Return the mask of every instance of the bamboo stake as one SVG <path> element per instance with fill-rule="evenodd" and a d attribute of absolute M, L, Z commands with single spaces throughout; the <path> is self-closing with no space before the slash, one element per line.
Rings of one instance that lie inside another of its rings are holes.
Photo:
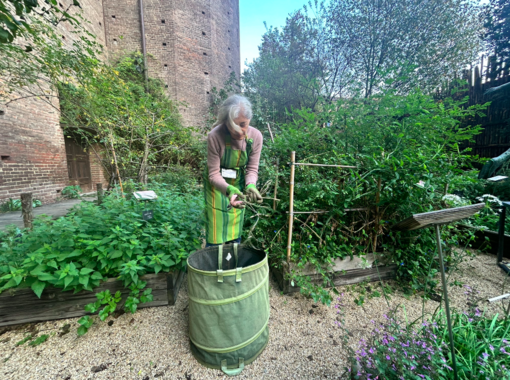
<path fill-rule="evenodd" d="M 279 167 L 279 158 L 277 158 L 276 163 L 276 175 L 274 191 L 273 209 L 274 211 L 276 210 L 277 192 L 278 185 Z"/>
<path fill-rule="evenodd" d="M 274 140 L 271 128 L 270 129 L 270 125 L 268 122 L 267 125 L 270 135 L 272 143 L 274 143 Z"/>
<path fill-rule="evenodd" d="M 303 163 L 293 163 L 292 165 L 310 166 L 329 167 L 349 168 L 356 169 L 354 168 L 358 168 L 356 166 L 338 165 L 319 164 Z"/>
<path fill-rule="evenodd" d="M 287 257 L 287 263 L 290 263 L 291 250 L 292 238 L 293 223 L 294 217 L 294 211 L 293 213 L 294 207 L 293 203 L 294 201 L 294 189 L 295 159 L 295 151 L 291 151 L 291 162 L 290 185 L 290 191 L 289 214 L 289 230 L 288 234 Z"/>
<path fill-rule="evenodd" d="M 381 183 L 381 177 L 379 177 L 377 183 L 376 201 L 375 222 L 375 231 L 373 241 L 373 250 L 374 254 L 376 252 L 377 238 L 379 226 L 379 207 L 378 205 L 380 201 Z"/>
<path fill-rule="evenodd" d="M 123 188 L 119 170 L 117 160 L 115 151 L 113 143 L 113 136 L 111 130 L 110 131 L 110 140 L 113 154 L 114 158 L 114 161 L 119 182 L 122 197 L 124 198 Z"/>

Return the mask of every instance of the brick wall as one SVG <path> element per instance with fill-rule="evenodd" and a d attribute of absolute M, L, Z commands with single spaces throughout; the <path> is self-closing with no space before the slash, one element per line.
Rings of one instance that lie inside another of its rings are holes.
<path fill-rule="evenodd" d="M 10 198 L 18 198 L 22 192 L 32 192 L 35 198 L 39 199 L 46 203 L 54 201 L 63 187 L 68 186 L 68 173 L 63 132 L 60 126 L 60 116 L 58 110 L 58 101 L 53 102 L 53 106 L 41 100 L 33 98 L 14 102 L 7 107 L 0 107 L 0 203 Z M 84 12 L 84 16 L 91 22 L 84 24 L 86 28 L 97 36 L 99 43 L 104 41 L 102 2 L 98 0 L 80 0 Z M 73 36 L 67 24 L 59 27 L 65 42 L 71 44 Z M 61 0 L 62 7 L 66 7 L 70 0 Z"/>
<path fill-rule="evenodd" d="M 143 0 L 144 18 L 149 75 L 162 80 L 167 87 L 169 96 L 182 104 L 180 110 L 186 125 L 203 125 L 207 116 L 210 99 L 208 95 L 213 86 L 221 89 L 232 71 L 239 77 L 240 72 L 239 23 L 239 0 Z M 114 60 L 127 53 L 142 50 L 139 0 L 105 0 L 106 39 L 110 58 Z"/>
<path fill-rule="evenodd" d="M 144 0 L 144 10 L 149 74 L 162 80 L 167 87 L 169 96 L 183 104 L 180 108 L 186 125 L 203 125 L 207 115 L 210 100 L 208 94 L 213 87 L 221 88 L 233 70 L 239 78 L 240 72 L 239 26 L 239 0 Z M 15 102 L 7 108 L 0 108 L 0 203 L 9 198 L 18 198 L 21 192 L 33 192 L 35 197 L 46 203 L 55 200 L 62 188 L 69 184 L 63 132 L 59 123 L 58 103 L 54 104 L 55 108 L 40 100 L 32 99 Z M 105 58 L 114 59 L 129 52 L 141 51 L 141 32 L 139 0 L 80 0 L 84 16 L 90 22 L 82 24 L 105 46 Z M 98 160 L 90 154 L 92 185 L 104 181 L 104 174 Z M 59 27 L 65 42 L 71 44 L 73 36 L 68 24 Z M 66 9 L 71 0 L 61 0 L 62 7 Z"/>

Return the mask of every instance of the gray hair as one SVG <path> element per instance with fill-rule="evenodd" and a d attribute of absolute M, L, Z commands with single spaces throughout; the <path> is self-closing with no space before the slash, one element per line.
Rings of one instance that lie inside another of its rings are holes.
<path fill-rule="evenodd" d="M 243 96 L 236 94 L 228 97 L 221 105 L 218 111 L 217 121 L 215 123 L 213 127 L 224 124 L 230 127 L 237 132 L 241 133 L 240 127 L 234 123 L 234 119 L 239 117 L 242 110 L 242 115 L 248 119 L 251 119 L 253 115 L 252 106 L 249 100 Z"/>

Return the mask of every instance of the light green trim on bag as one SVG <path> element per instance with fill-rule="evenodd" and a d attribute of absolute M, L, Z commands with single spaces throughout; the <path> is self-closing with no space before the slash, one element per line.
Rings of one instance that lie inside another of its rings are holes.
<path fill-rule="evenodd" d="M 239 364 L 238 368 L 230 369 L 227 366 L 227 360 L 225 359 L 221 361 L 221 370 L 226 374 L 229 376 L 234 376 L 238 375 L 243 371 L 244 367 L 244 358 L 239 358 Z"/>
<path fill-rule="evenodd" d="M 209 352 L 218 353 L 226 353 L 235 351 L 243 348 L 247 346 L 256 340 L 264 331 L 268 324 L 269 320 L 269 316 L 268 314 L 268 318 L 260 331 L 247 341 L 235 346 L 224 348 L 214 348 L 203 346 L 197 343 L 190 335 L 190 339 L 196 347 Z"/>
<path fill-rule="evenodd" d="M 224 305 L 240 301 L 247 298 L 255 293 L 268 283 L 269 275 L 269 271 L 264 279 L 257 286 L 251 290 L 243 294 L 238 296 L 225 299 L 215 300 L 209 300 L 201 299 L 189 296 L 189 300 L 196 303 L 206 305 L 213 306 L 217 306 Z"/>
<path fill-rule="evenodd" d="M 262 261 L 254 265 L 246 267 L 243 268 L 242 273 L 244 274 L 258 269 L 266 265 L 268 260 L 266 255 L 266 257 Z M 191 266 L 188 261 L 188 270 L 192 272 L 206 276 L 211 276 L 216 277 L 217 275 L 217 271 L 207 271 L 199 270 Z M 223 276 L 235 276 L 237 273 L 237 269 L 233 269 L 231 270 L 227 270 L 223 272 Z"/>

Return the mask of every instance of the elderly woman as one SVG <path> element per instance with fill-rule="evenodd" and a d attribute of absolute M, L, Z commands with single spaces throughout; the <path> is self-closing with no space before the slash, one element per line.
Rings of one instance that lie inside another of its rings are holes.
<path fill-rule="evenodd" d="M 222 103 L 218 113 L 218 117 L 213 129 L 208 135 L 208 152 L 204 183 L 206 206 L 206 240 L 207 246 L 236 242 L 240 244 L 244 217 L 244 201 L 262 203 L 262 198 L 256 187 L 259 163 L 263 140 L 261 132 L 249 125 L 252 114 L 251 103 L 245 97 L 238 95 L 232 95 Z"/>

